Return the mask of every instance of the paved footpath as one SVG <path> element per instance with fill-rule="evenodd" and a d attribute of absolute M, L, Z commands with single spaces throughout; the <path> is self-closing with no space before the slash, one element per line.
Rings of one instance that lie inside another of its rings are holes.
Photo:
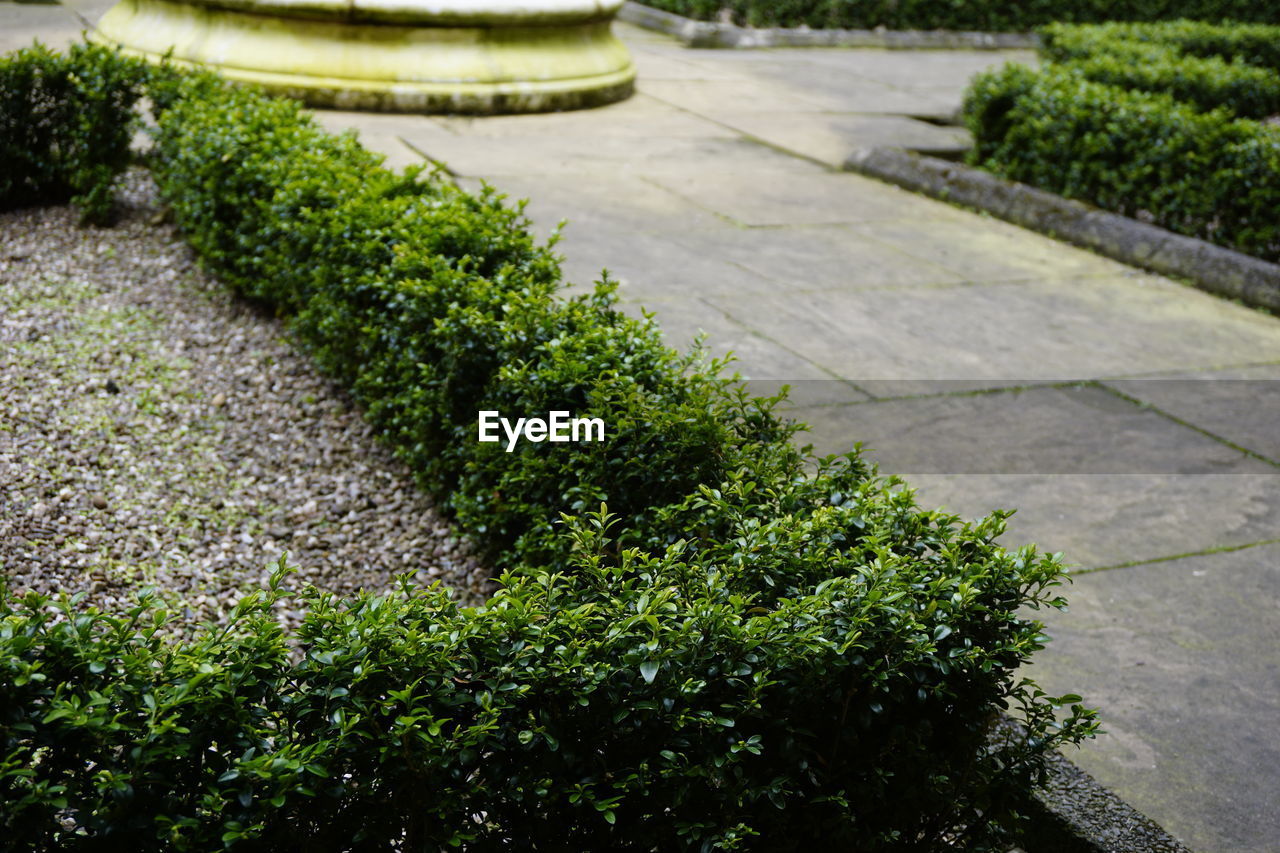
<path fill-rule="evenodd" d="M 998 507 L 1018 508 L 1005 541 L 1064 552 L 1075 575 L 1069 612 L 1046 617 L 1053 640 L 1031 671 L 1051 692 L 1079 692 L 1102 711 L 1108 733 L 1071 757 L 1198 851 L 1280 850 L 1280 444 L 1280 320 L 1024 230 L 837 170 L 852 148 L 885 143 L 943 151 L 964 143 L 962 134 L 935 121 L 955 112 L 969 76 L 1004 59 L 1033 60 L 1026 52 L 820 50 L 692 51 L 663 36 L 619 24 L 640 70 L 639 93 L 627 102 L 592 111 L 528 117 L 467 118 L 324 113 L 326 126 L 354 128 L 395 165 L 431 158 L 468 186 L 487 180 L 514 198 L 529 198 L 528 214 L 542 234 L 569 219 L 560 245 L 569 279 L 585 287 L 607 266 L 629 308 L 654 310 L 671 342 L 682 347 L 703 330 L 714 352 L 735 351 L 739 370 L 763 389 L 788 382 L 816 447 L 836 453 L 864 441 L 884 471 L 904 475 L 923 501 L 972 517 Z M 24 43 L 35 33 L 57 44 L 79 29 L 66 7 L 0 5 L 0 49 Z M 87 18 L 102 10 L 101 0 L 74 0 Z"/>

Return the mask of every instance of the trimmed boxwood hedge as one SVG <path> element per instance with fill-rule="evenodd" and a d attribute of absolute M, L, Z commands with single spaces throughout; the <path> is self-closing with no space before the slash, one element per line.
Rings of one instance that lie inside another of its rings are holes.
<path fill-rule="evenodd" d="M 312 592 L 298 636 L 285 638 L 271 615 L 287 568 L 282 560 L 269 590 L 243 598 L 225 627 L 208 626 L 183 643 L 165 638 L 173 615 L 149 598 L 127 613 L 101 614 L 73 600 L 0 596 L 0 833 L 19 849 L 258 850 L 757 849 L 1004 850 L 1045 751 L 1091 735 L 1094 715 L 1073 696 L 1049 697 L 1015 672 L 1046 641 L 1029 609 L 1062 605 L 1058 559 L 997 546 L 1004 513 L 970 524 L 919 507 L 898 481 L 879 477 L 855 455 L 813 461 L 791 446 L 795 427 L 773 416 L 774 399 L 752 399 L 714 363 L 666 349 L 654 324 L 620 314 L 607 281 L 586 297 L 563 299 L 556 255 L 533 241 L 521 213 L 490 190 L 470 196 L 430 173 L 387 171 L 351 137 L 324 134 L 296 105 L 200 76 L 156 71 L 146 90 L 158 114 L 153 170 L 178 223 L 206 264 L 247 297 L 275 306 L 326 369 L 348 384 L 387 437 L 506 571 L 500 591 L 482 608 L 459 608 L 439 586 L 343 600 Z M 580 447 L 526 444 L 514 453 L 475 441 L 477 408 L 538 414 L 553 406 L 606 419 L 607 441 Z M 1026 724 L 1027 737 L 992 736 L 991 721 L 1006 710 Z"/>
<path fill-rule="evenodd" d="M 135 64 L 118 62 L 109 53 L 75 44 L 66 57 L 36 44 L 0 62 L 0 208 L 70 200 L 81 206 L 84 221 L 99 224 L 109 221 L 114 180 L 130 159 L 129 149 L 136 120 L 133 109 L 140 93 L 144 70 Z"/>
<path fill-rule="evenodd" d="M 1012 3 L 987 0 L 862 0 L 853 3 L 848 0 L 644 0 L 644 5 L 700 20 L 719 20 L 727 10 L 735 24 L 756 27 L 874 28 L 879 27 L 902 30 L 927 30 L 1028 31 L 1051 22 L 1162 21 L 1173 17 L 1217 22 L 1225 19 L 1270 24 L 1280 23 L 1280 6 L 1251 0 L 1020 0 Z"/>
<path fill-rule="evenodd" d="M 1064 61 L 1102 54 L 1133 44 L 1147 44 L 1175 48 L 1190 56 L 1221 58 L 1280 71 L 1280 27 L 1262 24 L 1230 23 L 1217 24 L 1190 20 L 1178 20 L 1153 23 L 1114 22 L 1090 26 L 1077 26 L 1059 23 L 1039 28 L 1043 55 L 1055 61 Z"/>
<path fill-rule="evenodd" d="M 1170 46 L 1120 41 L 1109 49 L 1071 61 L 1069 67 L 1090 80 L 1127 89 L 1170 94 L 1177 100 L 1191 104 L 1204 111 L 1227 107 L 1238 117 L 1263 119 L 1280 114 L 1280 74 L 1272 70 L 1237 62 L 1229 62 L 1217 56 L 1205 57 L 1188 56 Z"/>
<path fill-rule="evenodd" d="M 1127 215 L 1146 218 L 1164 227 L 1273 261 L 1280 260 L 1280 221 L 1275 214 L 1280 192 L 1280 125 L 1243 117 L 1273 115 L 1280 107 L 1280 84 L 1274 71 L 1219 57 L 1187 57 L 1168 45 L 1192 42 L 1194 33 L 1204 33 L 1198 44 L 1229 44 L 1224 29 L 1178 22 L 1163 29 L 1154 24 L 1140 29 L 1053 27 L 1046 41 L 1048 57 L 1066 57 L 1034 71 L 1014 64 L 976 77 L 965 97 L 964 118 L 975 139 L 969 162 L 1002 176 Z M 1248 38 L 1235 42 L 1243 53 L 1253 55 Z M 1138 31 L 1149 37 L 1131 42 L 1123 34 Z M 1164 31 L 1170 35 L 1167 44 L 1157 37 Z"/>
<path fill-rule="evenodd" d="M 771 401 L 750 399 L 715 366 L 666 348 L 652 321 L 631 319 L 614 308 L 613 284 L 604 280 L 591 295 L 562 301 L 558 259 L 548 247 L 536 246 L 521 215 L 490 189 L 474 197 L 433 176 L 385 171 L 351 136 L 334 137 L 319 128 L 293 104 L 198 76 L 154 95 L 163 106 L 153 169 L 176 218 L 205 262 L 243 295 L 278 306 L 323 367 L 351 387 L 367 414 L 433 493 L 484 546 L 494 565 L 550 565 L 566 556 L 567 541 L 555 529 L 558 513 L 591 510 L 606 500 L 625 530 L 624 543 L 665 546 L 669 537 L 655 522 L 655 512 L 744 467 L 769 476 L 797 470 L 802 457 L 787 440 L 795 430 L 770 414 Z M 605 421 L 609 441 L 551 447 L 525 442 L 509 453 L 504 444 L 476 441 L 479 410 L 542 416 L 554 408 Z"/>

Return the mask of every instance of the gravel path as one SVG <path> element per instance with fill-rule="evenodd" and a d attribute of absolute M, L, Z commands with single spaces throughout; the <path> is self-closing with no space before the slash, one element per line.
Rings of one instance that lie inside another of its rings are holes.
<path fill-rule="evenodd" d="M 187 615 L 188 624 L 221 619 L 230 605 L 263 582 L 282 551 L 302 569 L 289 582 L 340 592 L 387 589 L 401 572 L 456 587 L 460 601 L 477 604 L 491 589 L 487 574 L 414 484 L 407 470 L 378 444 L 352 404 L 286 340 L 283 325 L 237 300 L 201 270 L 157 206 L 154 184 L 143 170 L 126 175 L 120 223 L 111 229 L 80 229 L 73 209 L 53 207 L 0 214 L 0 571 L 13 591 L 81 592 L 105 610 L 126 606 L 141 587 L 151 585 Z M 301 612 L 282 601 L 281 620 L 295 623 Z"/>

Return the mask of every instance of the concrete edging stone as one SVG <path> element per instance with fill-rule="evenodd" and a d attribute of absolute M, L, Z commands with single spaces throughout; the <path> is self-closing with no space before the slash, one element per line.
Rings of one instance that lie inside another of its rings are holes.
<path fill-rule="evenodd" d="M 1036 49 L 1040 44 L 1039 37 L 1031 33 L 994 33 L 936 30 L 918 31 L 788 28 L 746 28 L 727 23 L 698 21 L 627 0 L 618 14 L 618 20 L 676 37 L 688 47 L 703 48 L 854 47 L 893 49 Z"/>
<path fill-rule="evenodd" d="M 845 169 L 874 177 L 932 197 L 976 208 L 1018 225 L 1097 251 L 1105 256 L 1166 275 L 1189 279 L 1201 288 L 1251 305 L 1280 313 L 1280 266 L 1202 240 L 1181 235 L 1013 181 L 1006 180 L 969 166 L 893 148 L 874 148 L 855 151 L 845 162 Z"/>

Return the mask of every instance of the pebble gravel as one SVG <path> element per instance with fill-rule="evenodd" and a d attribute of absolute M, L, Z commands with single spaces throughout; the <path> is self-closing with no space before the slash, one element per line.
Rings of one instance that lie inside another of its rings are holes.
<path fill-rule="evenodd" d="M 313 586 L 340 594 L 393 589 L 399 574 L 448 585 L 462 604 L 480 604 L 494 589 L 489 574 L 388 449 L 379 444 L 348 396 L 318 373 L 277 319 L 235 297 L 201 268 L 166 217 L 148 173 L 131 169 L 119 193 L 119 219 L 111 229 L 83 228 L 70 206 L 0 213 L 0 572 L 12 592 L 84 593 L 88 603 L 112 612 L 129 606 L 143 587 L 152 587 L 180 613 L 179 627 L 222 621 L 240 596 L 263 585 L 283 552 L 298 568 L 285 587 Z M 278 619 L 291 628 L 303 615 L 296 597 L 279 601 Z"/>

